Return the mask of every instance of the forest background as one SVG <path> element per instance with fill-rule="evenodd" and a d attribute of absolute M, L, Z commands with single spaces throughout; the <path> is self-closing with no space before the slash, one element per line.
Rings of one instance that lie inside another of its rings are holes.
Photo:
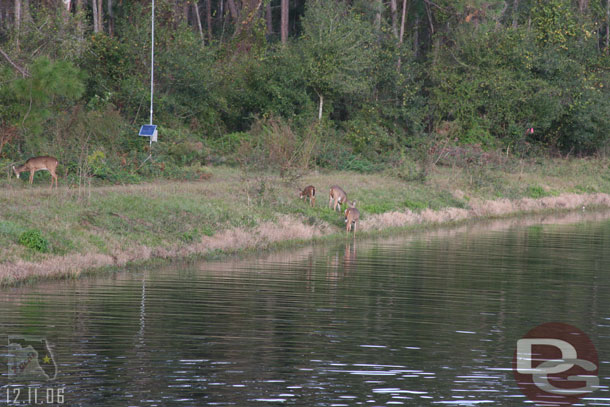
<path fill-rule="evenodd" d="M 34 155 L 55 155 L 63 166 L 59 174 L 73 184 L 84 178 L 117 183 L 130 183 L 153 177 L 197 179 L 205 175 L 204 165 L 225 164 L 276 170 L 295 178 L 308 167 L 373 172 L 394 168 L 406 178 L 424 177 L 427 167 L 447 160 L 493 164 L 503 157 L 542 157 L 607 156 L 610 141 L 610 0 L 324 0 L 156 0 L 155 55 L 155 124 L 159 125 L 159 142 L 152 146 L 153 159 L 144 162 L 150 153 L 147 141 L 137 137 L 139 126 L 149 122 L 151 2 L 134 0 L 1 0 L 0 9 L 0 166 L 9 176 L 12 165 Z"/>

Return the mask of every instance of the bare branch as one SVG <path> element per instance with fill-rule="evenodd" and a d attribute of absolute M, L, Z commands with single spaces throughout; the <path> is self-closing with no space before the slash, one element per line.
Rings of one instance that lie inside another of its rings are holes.
<path fill-rule="evenodd" d="M 15 69 L 21 73 L 23 77 L 28 77 L 31 75 L 23 68 L 22 68 L 12 61 L 8 55 L 1 49 L 0 48 L 0 53 Z"/>

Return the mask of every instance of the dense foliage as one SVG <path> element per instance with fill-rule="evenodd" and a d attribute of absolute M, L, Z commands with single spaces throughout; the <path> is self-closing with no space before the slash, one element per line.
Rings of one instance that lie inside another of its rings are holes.
<path fill-rule="evenodd" d="M 141 165 L 149 153 L 146 141 L 137 137 L 138 126 L 149 121 L 150 1 L 75 0 L 68 11 L 61 0 L 32 1 L 12 0 L 0 5 L 0 166 L 7 169 L 11 163 L 32 155 L 49 154 L 57 156 L 68 174 L 87 174 L 112 181 L 136 180 L 147 175 L 200 176 L 197 165 L 237 160 L 238 147 L 250 139 L 252 127 L 292 128 L 297 139 L 307 139 L 313 131 L 318 142 L 310 157 L 320 166 L 367 170 L 396 161 L 419 146 L 465 144 L 517 154 L 606 154 L 610 141 L 610 0 L 436 0 L 387 0 L 289 0 L 286 20 L 281 17 L 281 0 L 156 0 L 155 40 L 155 123 L 160 126 L 160 142 L 153 146 L 155 159 Z"/>

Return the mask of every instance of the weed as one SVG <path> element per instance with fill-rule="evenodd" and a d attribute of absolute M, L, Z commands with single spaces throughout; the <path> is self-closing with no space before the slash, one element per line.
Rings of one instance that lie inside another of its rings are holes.
<path fill-rule="evenodd" d="M 362 211 L 363 213 L 378 214 L 390 211 L 390 210 L 394 209 L 394 205 L 388 202 L 382 202 L 378 203 L 370 204 L 365 204 L 361 206 Z"/>
<path fill-rule="evenodd" d="M 42 233 L 38 230 L 34 229 L 30 229 L 22 233 L 19 237 L 18 243 L 22 245 L 36 251 L 43 253 L 47 253 L 49 250 L 49 243 L 47 239 L 43 237 Z"/>
<path fill-rule="evenodd" d="M 420 201 L 416 201 L 409 199 L 408 199 L 404 201 L 403 205 L 407 208 L 413 211 L 419 211 L 427 208 L 429 206 L 425 203 Z"/>
<path fill-rule="evenodd" d="M 531 186 L 531 185 L 527 187 L 526 194 L 528 197 L 536 199 L 539 198 L 546 196 L 546 192 L 544 190 L 541 186 Z"/>

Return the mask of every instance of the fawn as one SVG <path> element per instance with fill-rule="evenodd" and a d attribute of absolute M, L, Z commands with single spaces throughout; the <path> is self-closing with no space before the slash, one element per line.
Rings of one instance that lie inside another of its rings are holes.
<path fill-rule="evenodd" d="M 299 195 L 299 198 L 304 200 L 309 199 L 310 205 L 311 207 L 315 206 L 316 190 L 314 186 L 310 185 L 309 185 L 302 190 Z"/>
<path fill-rule="evenodd" d="M 338 206 L 341 211 L 341 204 L 347 202 L 347 195 L 343 189 L 335 185 L 330 187 L 329 202 L 329 207 L 332 207 L 336 211 Z M 334 205 L 333 203 L 334 200 Z"/>
<path fill-rule="evenodd" d="M 357 223 L 359 222 L 360 213 L 358 209 L 356 209 L 356 201 L 353 201 L 345 211 L 346 232 L 350 232 L 353 224 L 354 235 L 355 236 Z"/>

